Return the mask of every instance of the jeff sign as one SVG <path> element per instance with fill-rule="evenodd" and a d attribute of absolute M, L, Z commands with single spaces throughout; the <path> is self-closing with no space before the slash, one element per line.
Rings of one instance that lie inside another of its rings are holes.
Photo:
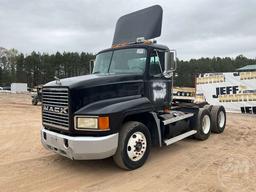
<path fill-rule="evenodd" d="M 237 94 L 239 90 L 239 86 L 228 86 L 226 87 L 216 87 L 216 94 L 212 96 L 214 97 L 212 98 L 218 98 L 220 94 L 221 95 L 226 95 L 226 94 L 230 95 Z"/>
<path fill-rule="evenodd" d="M 213 105 L 223 105 L 227 111 L 245 113 L 256 114 L 256 76 L 251 75 L 256 72 L 241 72 L 239 73 L 235 72 L 233 73 L 213 73 L 201 74 L 197 76 L 196 83 L 196 90 L 197 94 L 204 98 L 207 102 Z"/>

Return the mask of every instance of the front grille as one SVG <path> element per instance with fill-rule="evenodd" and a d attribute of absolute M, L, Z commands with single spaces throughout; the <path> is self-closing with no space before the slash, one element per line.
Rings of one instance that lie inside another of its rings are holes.
<path fill-rule="evenodd" d="M 43 88 L 42 93 L 42 117 L 43 125 L 49 127 L 68 130 L 69 126 L 69 102 L 68 96 L 69 98 L 69 93 L 68 88 L 61 88 L 55 87 L 57 88 Z"/>

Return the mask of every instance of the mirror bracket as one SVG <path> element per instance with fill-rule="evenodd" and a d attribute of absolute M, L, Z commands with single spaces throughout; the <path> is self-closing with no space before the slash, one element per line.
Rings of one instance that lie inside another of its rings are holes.
<path fill-rule="evenodd" d="M 92 74 L 94 66 L 95 60 L 93 59 L 92 58 L 89 62 L 89 73 Z"/>
<path fill-rule="evenodd" d="M 173 72 L 171 71 L 164 71 L 163 74 L 164 77 L 167 78 L 171 78 L 173 76 Z"/>

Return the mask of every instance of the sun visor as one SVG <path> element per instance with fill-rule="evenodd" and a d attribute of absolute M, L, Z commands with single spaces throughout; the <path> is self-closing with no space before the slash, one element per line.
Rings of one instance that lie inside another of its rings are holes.
<path fill-rule="evenodd" d="M 161 7 L 162 6 L 156 5 L 125 15 L 121 17 L 120 17 L 116 24 L 116 27 L 113 41 L 112 45 L 120 44 L 125 43 L 135 43 L 137 38 L 143 38 L 146 40 L 155 38 L 160 36 L 161 34 L 162 22 L 162 15 L 163 11 Z"/>

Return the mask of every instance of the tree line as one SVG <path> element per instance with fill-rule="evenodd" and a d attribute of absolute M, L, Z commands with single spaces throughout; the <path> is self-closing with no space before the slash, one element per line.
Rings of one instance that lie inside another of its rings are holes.
<path fill-rule="evenodd" d="M 177 68 L 174 83 L 175 86 L 185 86 L 194 87 L 195 85 L 195 78 L 198 74 L 202 73 L 206 73 L 227 72 L 233 72 L 237 69 L 247 65 L 256 64 L 256 58 L 252 59 L 246 57 L 242 55 L 238 55 L 238 56 L 234 58 L 226 57 L 222 58 L 218 57 L 209 58 L 191 59 L 188 61 L 179 60 L 177 63 Z"/>
<path fill-rule="evenodd" d="M 0 86 L 10 86 L 10 83 L 15 82 L 20 82 L 27 83 L 30 88 L 39 85 L 44 84 L 50 81 L 54 80 L 54 76 L 61 78 L 83 75 L 89 73 L 89 61 L 95 58 L 95 55 L 91 53 L 86 53 L 68 52 L 51 54 L 35 52 L 27 55 L 20 53 L 16 49 L 6 50 L 6 53 L 0 57 Z M 174 84 L 176 86 L 194 86 L 194 80 L 196 75 L 200 73 L 217 72 L 232 72 L 241 67 L 252 64 L 256 64 L 256 59 L 251 59 L 247 58 L 242 55 L 240 55 L 235 58 L 226 57 L 224 58 L 217 57 L 209 58 L 191 59 L 187 61 L 179 60 L 177 62 L 177 69 Z"/>
<path fill-rule="evenodd" d="M 71 52 L 66 52 L 62 53 L 58 52 L 54 54 L 41 53 L 37 52 L 32 52 L 31 54 L 25 55 L 14 50 L 10 50 L 7 52 L 12 52 L 11 54 L 9 53 L 2 57 L 0 61 L 0 86 L 9 86 L 13 82 L 18 82 L 27 83 L 29 87 L 33 87 L 39 85 L 44 84 L 50 81 L 54 80 L 54 77 L 62 78 L 83 75 L 89 73 L 89 60 L 96 58 L 92 53 L 88 53 L 82 52 L 83 53 Z"/>

